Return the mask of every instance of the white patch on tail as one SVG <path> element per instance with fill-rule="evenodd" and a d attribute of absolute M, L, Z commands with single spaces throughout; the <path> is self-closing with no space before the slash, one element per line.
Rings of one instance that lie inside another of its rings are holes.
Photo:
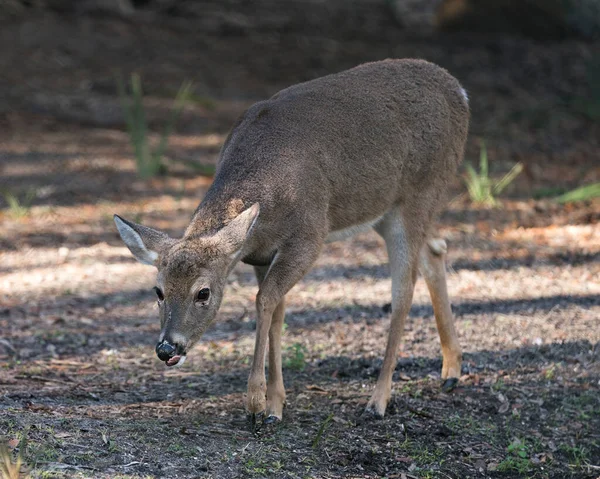
<path fill-rule="evenodd" d="M 468 95 L 465 89 L 461 87 L 459 87 L 459 91 L 461 95 L 465 100 L 468 104 L 469 102 L 469 100 Z"/>

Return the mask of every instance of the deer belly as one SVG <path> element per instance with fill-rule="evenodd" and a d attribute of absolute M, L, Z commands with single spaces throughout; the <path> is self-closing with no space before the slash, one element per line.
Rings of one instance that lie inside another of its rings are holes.
<path fill-rule="evenodd" d="M 337 230 L 330 232 L 326 239 L 326 243 L 329 243 L 346 239 L 351 237 L 359 233 L 367 232 L 372 228 L 380 221 L 382 217 L 378 217 L 374 219 L 367 222 L 358 224 L 342 229 Z"/>

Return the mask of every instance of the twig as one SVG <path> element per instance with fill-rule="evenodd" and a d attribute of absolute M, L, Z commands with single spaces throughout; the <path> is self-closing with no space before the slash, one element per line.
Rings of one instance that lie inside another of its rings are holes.
<path fill-rule="evenodd" d="M 443 476 L 450 478 L 448 479 L 452 479 L 452 477 L 442 471 L 438 471 L 438 473 L 445 475 Z"/>
<path fill-rule="evenodd" d="M 39 464 L 45 464 L 50 467 L 54 469 L 69 469 L 69 468 L 78 470 L 81 469 L 85 469 L 92 470 L 96 471 L 97 469 L 93 467 L 89 466 L 78 465 L 63 463 L 46 462 L 48 463 L 40 462 L 36 463 Z"/>
<path fill-rule="evenodd" d="M 93 446 L 92 446 L 81 444 L 74 443 L 63 441 L 62 444 L 65 445 L 71 446 L 88 449 L 102 451 L 104 450 Z"/>
<path fill-rule="evenodd" d="M 4 346 L 8 349 L 14 354 L 16 354 L 16 350 L 15 349 L 8 340 L 0 338 L 0 344 L 4 345 Z"/>
<path fill-rule="evenodd" d="M 18 379 L 29 379 L 38 381 L 49 382 L 53 382 L 72 386 L 74 385 L 81 386 L 81 383 L 71 380 L 66 381 L 58 379 L 42 377 L 42 376 L 33 375 L 27 376 L 29 375 L 16 375 L 15 378 Z"/>
<path fill-rule="evenodd" d="M 414 414 L 427 418 L 432 419 L 435 417 L 433 415 L 425 411 L 421 411 L 408 406 L 407 409 Z"/>
<path fill-rule="evenodd" d="M 250 442 L 249 442 L 241 449 L 240 454 L 242 455 L 249 446 L 250 444 Z"/>

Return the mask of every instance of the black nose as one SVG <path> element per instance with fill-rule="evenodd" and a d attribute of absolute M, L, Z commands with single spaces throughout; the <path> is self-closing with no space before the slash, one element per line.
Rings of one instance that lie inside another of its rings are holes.
<path fill-rule="evenodd" d="M 164 341 L 161 342 L 156 345 L 156 352 L 160 360 L 167 361 L 173 357 L 176 353 L 176 346 Z"/>

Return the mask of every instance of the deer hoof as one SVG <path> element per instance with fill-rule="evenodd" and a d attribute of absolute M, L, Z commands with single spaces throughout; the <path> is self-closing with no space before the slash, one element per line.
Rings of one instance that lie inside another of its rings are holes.
<path fill-rule="evenodd" d="M 456 378 L 447 378 L 443 383 L 441 387 L 441 389 L 444 393 L 448 393 L 455 389 L 460 379 Z"/>
<path fill-rule="evenodd" d="M 278 423 L 281 422 L 281 418 L 280 418 L 275 415 L 270 415 L 263 420 L 263 424 L 268 425 L 273 425 Z"/>
<path fill-rule="evenodd" d="M 375 419 L 379 420 L 384 418 L 385 412 L 380 412 L 376 406 L 374 405 L 368 405 L 365 409 L 362 416 L 366 419 Z"/>
<path fill-rule="evenodd" d="M 250 413 L 248 417 L 249 417 L 251 429 L 253 433 L 256 433 L 260 427 L 261 423 L 262 425 L 264 414 L 264 410 L 263 412 L 255 413 Z"/>

